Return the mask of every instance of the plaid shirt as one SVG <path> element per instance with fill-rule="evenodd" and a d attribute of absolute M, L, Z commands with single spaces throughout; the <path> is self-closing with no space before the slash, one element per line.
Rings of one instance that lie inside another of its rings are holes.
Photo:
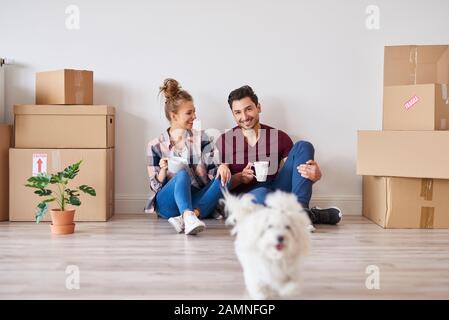
<path fill-rule="evenodd" d="M 158 181 L 157 176 L 160 171 L 159 163 L 161 159 L 167 157 L 180 156 L 187 160 L 188 164 L 187 170 L 190 176 L 192 186 L 198 188 L 202 188 L 215 177 L 219 163 L 219 154 L 212 137 L 205 134 L 204 131 L 188 130 L 184 131 L 184 136 L 186 143 L 184 149 L 180 152 L 176 150 L 174 144 L 172 143 L 167 129 L 157 138 L 149 142 L 147 149 L 147 164 L 149 177 L 150 191 L 150 195 L 148 199 L 144 210 L 147 214 L 154 212 L 156 194 L 173 175 L 168 171 L 166 180 L 162 183 Z"/>

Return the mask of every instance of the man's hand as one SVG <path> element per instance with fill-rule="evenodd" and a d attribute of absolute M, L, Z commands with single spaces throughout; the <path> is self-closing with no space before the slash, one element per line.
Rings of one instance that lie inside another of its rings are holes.
<path fill-rule="evenodd" d="M 319 167 L 317 163 L 313 160 L 308 160 L 306 163 L 298 166 L 297 169 L 301 176 L 315 182 L 321 179 L 322 175 Z"/>
<path fill-rule="evenodd" d="M 242 183 L 247 184 L 251 182 L 254 178 L 254 172 L 251 168 L 253 165 L 253 163 L 249 162 L 246 167 L 242 170 L 241 174 L 241 178 L 240 178 Z"/>
<path fill-rule="evenodd" d="M 218 168 L 216 177 L 220 177 L 222 186 L 224 186 L 228 183 L 232 176 L 230 170 L 228 166 L 224 164 L 221 164 Z"/>

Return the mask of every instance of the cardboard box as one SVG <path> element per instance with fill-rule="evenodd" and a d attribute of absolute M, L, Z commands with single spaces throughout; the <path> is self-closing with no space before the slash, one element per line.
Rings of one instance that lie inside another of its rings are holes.
<path fill-rule="evenodd" d="M 14 131 L 16 148 L 80 148 L 84 149 L 91 148 L 111 148 L 115 146 L 115 108 L 110 106 L 103 105 L 93 106 L 71 106 L 35 105 L 14 105 L 14 113 L 15 129 Z"/>
<path fill-rule="evenodd" d="M 84 105 L 89 105 L 93 104 L 93 71 L 82 70 L 62 69 L 64 70 L 59 70 L 36 73 L 36 104 L 67 104 L 71 105 L 75 104 Z"/>
<path fill-rule="evenodd" d="M 9 211 L 8 205 L 9 199 L 9 149 L 11 145 L 12 127 L 6 124 L 0 124 L 0 221 L 7 221 L 9 218 L 8 210 Z"/>
<path fill-rule="evenodd" d="M 428 84 L 449 84 L 449 45 L 427 45 L 423 46 L 413 45 L 405 45 L 403 46 L 386 46 L 384 49 L 384 86 L 405 85 Z"/>
<path fill-rule="evenodd" d="M 385 177 L 363 176 L 363 215 L 377 224 L 384 228 L 449 228 L 449 202 L 448 198 L 449 190 L 449 180 Z"/>
<path fill-rule="evenodd" d="M 384 52 L 384 92 L 383 115 L 383 130 L 448 130 L 449 112 L 449 102 L 447 86 L 449 82 L 449 45 L 429 45 L 423 46 L 407 45 L 405 46 L 386 46 Z"/>
<path fill-rule="evenodd" d="M 419 85 L 393 86 L 388 86 L 384 88 L 383 112 L 383 130 L 449 130 L 449 101 L 447 93 L 448 89 L 446 84 L 421 84 Z"/>
<path fill-rule="evenodd" d="M 449 131 L 358 131 L 357 154 L 357 174 L 362 175 L 407 177 L 443 179 L 449 179 Z"/>
<path fill-rule="evenodd" d="M 96 197 L 81 193 L 80 199 L 82 203 L 80 207 L 76 207 L 75 221 L 106 221 L 113 215 L 114 209 L 114 149 L 11 149 L 9 154 L 10 158 L 10 221 L 35 221 L 36 205 L 44 199 L 34 194 L 33 189 L 25 186 L 29 177 L 41 170 L 50 174 L 63 170 L 65 167 L 83 159 L 78 176 L 69 182 L 73 188 L 83 184 L 91 186 L 96 190 Z M 50 215 L 46 214 L 44 221 L 51 221 Z M 58 205 L 52 202 L 49 207 L 55 207 Z"/>

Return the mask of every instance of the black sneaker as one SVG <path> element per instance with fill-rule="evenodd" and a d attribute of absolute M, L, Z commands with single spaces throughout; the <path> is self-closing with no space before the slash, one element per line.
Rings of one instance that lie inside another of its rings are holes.
<path fill-rule="evenodd" d="M 341 221 L 342 217 L 342 214 L 340 209 L 336 207 L 324 208 L 314 207 L 309 209 L 305 209 L 309 215 L 310 218 L 313 224 L 328 224 L 333 225 L 337 224 Z"/>
<path fill-rule="evenodd" d="M 215 209 L 213 215 L 212 213 L 212 218 L 219 220 L 226 218 L 227 218 L 225 208 L 225 203 L 223 199 L 220 199 Z"/>

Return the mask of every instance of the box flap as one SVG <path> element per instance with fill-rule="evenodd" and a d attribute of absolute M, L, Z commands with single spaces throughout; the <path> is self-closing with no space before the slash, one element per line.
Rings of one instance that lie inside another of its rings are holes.
<path fill-rule="evenodd" d="M 420 223 L 419 219 L 420 217 L 417 211 L 421 204 L 420 195 L 421 179 L 405 178 L 388 178 L 388 196 L 390 200 L 390 204 L 386 219 L 386 228 L 414 228 L 419 227 Z"/>
<path fill-rule="evenodd" d="M 94 72 L 90 70 L 72 69 L 56 69 L 58 70 L 54 70 L 40 71 L 35 73 L 37 74 L 54 73 L 64 73 L 72 71 L 90 72 L 92 73 Z"/>
<path fill-rule="evenodd" d="M 386 219 L 386 215 L 389 209 L 389 203 L 387 187 L 387 178 L 383 177 L 367 176 L 363 176 L 362 182 L 363 194 L 363 216 L 364 216 L 382 227 L 385 227 Z"/>
<path fill-rule="evenodd" d="M 439 84 L 449 83 L 449 45 L 428 45 L 424 46 L 410 45 L 403 46 L 386 46 L 384 52 L 384 86 L 435 83 L 441 83 Z"/>
<path fill-rule="evenodd" d="M 54 115 L 68 115 L 72 114 L 77 115 L 115 115 L 115 108 L 111 106 L 105 105 L 14 105 L 14 115 L 25 114 L 31 114 Z"/>

